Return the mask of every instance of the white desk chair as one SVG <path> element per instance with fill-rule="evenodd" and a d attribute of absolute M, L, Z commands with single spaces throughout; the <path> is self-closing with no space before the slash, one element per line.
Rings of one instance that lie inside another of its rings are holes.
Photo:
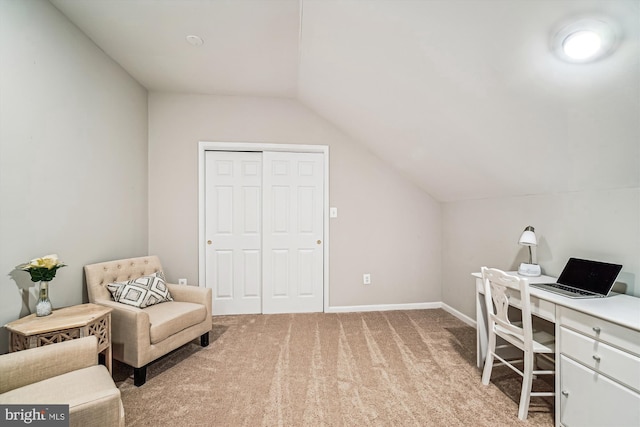
<path fill-rule="evenodd" d="M 554 396 L 555 392 L 531 392 L 532 383 L 534 375 L 549 374 L 554 374 L 555 370 L 537 370 L 536 356 L 543 356 L 553 364 L 553 359 L 547 355 L 555 353 L 555 345 L 553 336 L 545 332 L 533 332 L 530 304 L 529 287 L 527 279 L 507 274 L 500 270 L 483 267 L 481 268 L 489 324 L 488 347 L 482 378 L 482 383 L 488 386 L 494 362 L 494 358 L 499 360 L 498 364 L 505 364 L 520 375 L 523 379 L 518 415 L 519 419 L 526 420 L 531 396 Z M 507 361 L 496 353 L 496 336 L 500 337 L 509 343 L 498 347 L 499 349 L 513 345 L 523 352 L 523 359 Z M 509 319 L 508 314 L 510 290 L 519 292 L 520 296 L 522 315 L 522 322 L 512 323 Z M 515 367 L 514 363 L 523 363 L 523 371 Z"/>

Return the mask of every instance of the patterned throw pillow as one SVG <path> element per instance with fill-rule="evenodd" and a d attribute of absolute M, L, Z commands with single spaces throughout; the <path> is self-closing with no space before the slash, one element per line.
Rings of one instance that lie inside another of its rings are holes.
<path fill-rule="evenodd" d="M 158 272 L 151 275 L 141 277 L 130 281 L 113 283 L 108 284 L 107 287 L 111 293 L 115 301 L 121 303 L 140 308 L 144 308 L 156 304 L 173 300 L 167 287 L 163 272 Z"/>

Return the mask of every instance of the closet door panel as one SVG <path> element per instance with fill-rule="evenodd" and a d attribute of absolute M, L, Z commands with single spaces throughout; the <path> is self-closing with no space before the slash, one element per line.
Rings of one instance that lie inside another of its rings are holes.
<path fill-rule="evenodd" d="M 263 152 L 263 313 L 323 312 L 323 251 L 324 219 L 323 212 L 324 190 L 324 156 L 319 153 L 301 153 Z"/>
<path fill-rule="evenodd" d="M 261 312 L 262 264 L 261 237 L 262 231 L 262 154 L 258 152 L 239 152 L 207 151 L 205 159 L 205 222 L 206 258 L 205 276 L 206 286 L 212 288 L 213 298 L 213 314 L 244 314 Z"/>

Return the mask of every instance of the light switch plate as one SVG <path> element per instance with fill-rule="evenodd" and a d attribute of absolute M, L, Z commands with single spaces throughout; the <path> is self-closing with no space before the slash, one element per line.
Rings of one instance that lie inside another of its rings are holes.
<path fill-rule="evenodd" d="M 338 216 L 338 211 L 337 207 L 330 207 L 330 211 L 329 214 L 330 218 L 337 218 Z"/>

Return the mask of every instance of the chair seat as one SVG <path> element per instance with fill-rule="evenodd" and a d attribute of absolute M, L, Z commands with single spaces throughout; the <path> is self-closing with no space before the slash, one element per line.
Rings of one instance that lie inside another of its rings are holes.
<path fill-rule="evenodd" d="M 555 353 L 555 340 L 554 336 L 545 331 L 533 331 L 533 351 L 536 353 Z M 507 335 L 513 339 L 508 341 L 522 349 L 524 348 L 524 342 L 519 336 L 515 335 L 508 330 L 498 325 L 495 326 L 497 334 L 503 337 Z"/>
<path fill-rule="evenodd" d="M 150 322 L 150 336 L 151 344 L 156 344 L 177 333 L 192 326 L 203 322 L 207 316 L 207 311 L 205 305 L 187 302 L 172 301 L 154 305 L 143 309 L 148 314 Z"/>
<path fill-rule="evenodd" d="M 533 330 L 533 336 L 534 352 L 539 353 L 555 353 L 555 337 L 547 332 L 545 331 L 537 331 Z"/>

